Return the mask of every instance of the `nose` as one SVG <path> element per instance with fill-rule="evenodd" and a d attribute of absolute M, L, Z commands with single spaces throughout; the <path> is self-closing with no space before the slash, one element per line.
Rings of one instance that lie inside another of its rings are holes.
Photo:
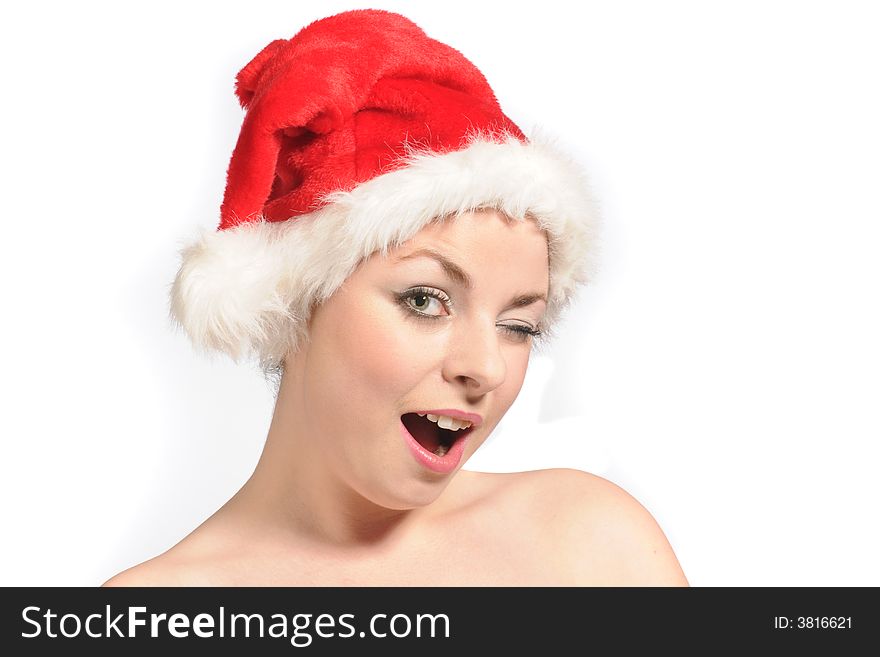
<path fill-rule="evenodd" d="M 452 333 L 443 368 L 444 379 L 451 382 L 464 382 L 470 394 L 484 394 L 500 386 L 506 378 L 507 366 L 501 347 L 499 330 L 492 321 L 483 319 L 462 323 L 457 331 Z"/>

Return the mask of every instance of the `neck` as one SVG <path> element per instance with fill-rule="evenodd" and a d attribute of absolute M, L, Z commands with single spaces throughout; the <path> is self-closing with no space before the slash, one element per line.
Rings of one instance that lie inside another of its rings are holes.
<path fill-rule="evenodd" d="M 356 491 L 338 474 L 321 449 L 321 436 L 310 434 L 304 408 L 293 378 L 285 374 L 282 380 L 264 450 L 251 477 L 231 501 L 242 518 L 247 518 L 249 524 L 259 523 L 261 532 L 268 532 L 326 547 L 389 547 L 400 541 L 425 515 L 426 509 L 390 509 L 374 503 Z"/>

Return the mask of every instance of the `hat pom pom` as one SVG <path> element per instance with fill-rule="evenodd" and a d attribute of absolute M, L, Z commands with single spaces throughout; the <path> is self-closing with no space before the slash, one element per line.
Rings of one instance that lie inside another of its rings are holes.
<path fill-rule="evenodd" d="M 279 285 L 279 254 L 272 225 L 260 221 L 244 224 L 228 230 L 212 232 L 202 227 L 196 240 L 181 251 L 182 263 L 173 283 L 170 296 L 170 316 L 187 334 L 194 345 L 206 352 L 215 350 L 227 353 L 236 361 L 252 349 L 263 354 L 279 350 L 277 343 L 295 319 Z"/>

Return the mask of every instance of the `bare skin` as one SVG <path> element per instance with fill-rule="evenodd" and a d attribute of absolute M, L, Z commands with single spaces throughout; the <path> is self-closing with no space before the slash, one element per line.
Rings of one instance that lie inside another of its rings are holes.
<path fill-rule="evenodd" d="M 511 223 L 494 211 L 481 211 L 429 226 L 386 256 L 374 254 L 309 318 L 310 343 L 288 359 L 263 454 L 251 478 L 223 507 L 172 549 L 109 580 L 105 585 L 688 585 L 664 534 L 643 507 L 621 489 L 600 477 L 565 469 L 506 474 L 477 473 L 459 469 L 489 435 L 519 394 L 528 365 L 532 337 L 513 328 L 538 328 L 545 309 L 549 277 L 547 236 L 531 221 Z M 400 417 L 407 412 L 451 408 L 479 414 L 483 422 L 468 435 L 462 462 L 451 474 L 435 473 L 416 461 L 400 433 Z M 417 255 L 428 247 L 464 269 L 471 285 L 432 258 Z M 416 299 L 404 296 L 415 289 L 433 291 Z"/>
<path fill-rule="evenodd" d="M 104 586 L 689 586 L 667 539 L 648 512 L 633 498 L 606 479 L 575 470 L 554 469 L 519 473 L 499 474 L 460 471 L 424 521 L 370 543 L 334 547 L 267 531 L 246 517 L 248 504 L 234 498 L 170 551 L 111 578 Z"/>

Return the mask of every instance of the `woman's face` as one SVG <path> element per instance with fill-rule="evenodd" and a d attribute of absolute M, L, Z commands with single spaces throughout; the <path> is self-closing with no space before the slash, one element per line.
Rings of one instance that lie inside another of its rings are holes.
<path fill-rule="evenodd" d="M 549 280 L 547 236 L 532 221 L 512 222 L 493 210 L 482 210 L 427 226 L 412 239 L 383 258 L 378 252 L 365 261 L 333 296 L 314 310 L 309 323 L 310 342 L 293 359 L 301 397 L 301 427 L 307 440 L 314 441 L 323 464 L 364 497 L 387 508 L 406 509 L 429 504 L 442 492 L 449 480 L 485 440 L 520 393 L 534 338 L 525 331 L 538 329 L 545 311 Z M 453 409 L 482 416 L 466 434 L 441 432 L 433 425 L 421 436 L 459 436 L 447 454 L 433 460 L 420 453 L 407 437 L 422 431 L 407 431 L 402 415 L 410 427 L 428 420 L 409 413 Z M 437 258 L 446 259 L 451 265 L 444 266 Z"/>

